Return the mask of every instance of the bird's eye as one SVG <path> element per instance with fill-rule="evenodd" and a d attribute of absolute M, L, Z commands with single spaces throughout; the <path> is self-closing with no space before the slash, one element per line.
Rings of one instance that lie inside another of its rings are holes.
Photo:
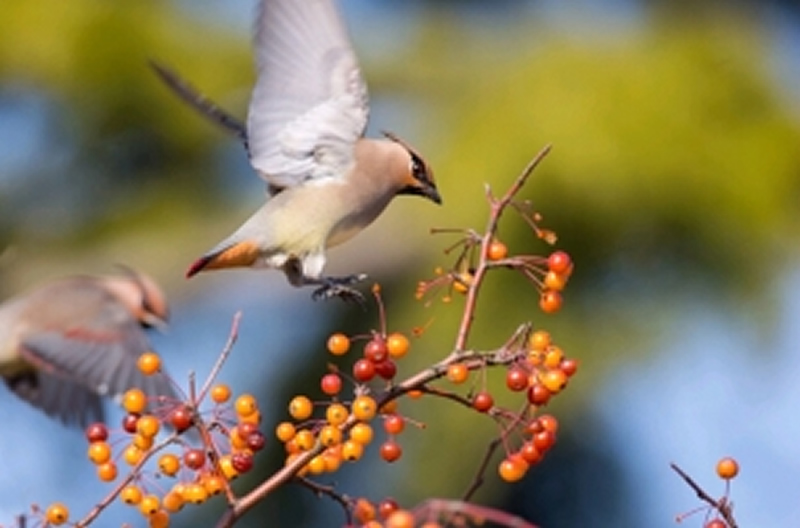
<path fill-rule="evenodd" d="M 421 159 L 412 153 L 411 158 L 411 169 L 412 175 L 415 179 L 424 181 L 426 178 L 426 173 L 425 166 Z"/>

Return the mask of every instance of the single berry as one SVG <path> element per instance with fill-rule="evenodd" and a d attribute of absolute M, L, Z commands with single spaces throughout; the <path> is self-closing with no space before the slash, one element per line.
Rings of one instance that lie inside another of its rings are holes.
<path fill-rule="evenodd" d="M 562 390 L 566 386 L 568 379 L 567 375 L 559 369 L 545 371 L 540 377 L 540 383 L 552 394 L 556 394 Z"/>
<path fill-rule="evenodd" d="M 398 509 L 390 514 L 386 520 L 385 528 L 413 528 L 416 526 L 416 522 L 414 514 L 407 510 L 402 510 Z"/>
<path fill-rule="evenodd" d="M 539 304 L 542 311 L 548 314 L 553 314 L 560 310 L 563 303 L 563 298 L 559 292 L 552 290 L 545 290 L 541 295 Z"/>
<path fill-rule="evenodd" d="M 546 349 L 543 361 L 543 365 L 547 368 L 553 369 L 558 368 L 560 364 L 564 357 L 563 350 L 559 347 L 555 345 L 551 345 Z"/>
<path fill-rule="evenodd" d="M 520 458 L 514 457 L 510 457 L 503 460 L 498 467 L 498 471 L 502 479 L 507 482 L 516 482 L 523 478 L 528 468 L 528 466 L 526 462 Z"/>
<path fill-rule="evenodd" d="M 521 447 L 518 453 L 528 464 L 533 465 L 538 463 L 542 459 L 543 455 L 536 447 L 533 443 L 529 441 L 524 443 Z"/>
<path fill-rule="evenodd" d="M 313 448 L 315 444 L 315 435 L 310 430 L 305 429 L 298 431 L 293 440 L 298 448 L 302 451 L 307 451 Z"/>
<path fill-rule="evenodd" d="M 108 438 L 108 430 L 106 424 L 99 422 L 97 422 L 90 425 L 86 428 L 85 433 L 87 439 L 90 443 L 106 441 Z"/>
<path fill-rule="evenodd" d="M 545 276 L 543 280 L 544 288 L 555 291 L 562 291 L 565 289 L 568 279 L 566 275 L 559 274 L 553 271 L 548 271 Z"/>
<path fill-rule="evenodd" d="M 404 430 L 405 422 L 402 416 L 394 414 L 390 414 L 385 417 L 383 423 L 384 429 L 388 434 L 393 435 L 400 434 Z"/>
<path fill-rule="evenodd" d="M 552 341 L 549 332 L 542 330 L 537 330 L 530 335 L 529 342 L 529 348 L 536 351 L 543 352 L 551 345 Z"/>
<path fill-rule="evenodd" d="M 254 464 L 252 455 L 242 452 L 232 454 L 231 460 L 233 468 L 239 473 L 245 473 L 251 470 Z"/>
<path fill-rule="evenodd" d="M 371 426 L 365 423 L 356 423 L 350 430 L 349 435 L 349 439 L 364 446 L 368 445 L 372 441 L 373 435 L 373 430 Z"/>
<path fill-rule="evenodd" d="M 565 358 L 561 363 L 559 367 L 562 372 L 568 377 L 572 377 L 576 373 L 578 369 L 579 363 L 577 359 L 569 358 Z"/>
<path fill-rule="evenodd" d="M 169 416 L 170 422 L 177 432 L 181 433 L 189 429 L 193 424 L 193 420 L 194 418 L 193 413 L 189 407 L 182 405 L 172 411 Z"/>
<path fill-rule="evenodd" d="M 158 433 L 160 429 L 160 423 L 159 419 L 152 415 L 143 415 L 137 420 L 136 429 L 137 433 L 147 437 L 155 437 Z"/>
<path fill-rule="evenodd" d="M 493 398 L 489 392 L 485 391 L 481 391 L 474 395 L 473 399 L 472 404 L 475 409 L 480 412 L 488 412 L 493 406 L 494 402 Z"/>
<path fill-rule="evenodd" d="M 90 461 L 97 465 L 108 462 L 111 458 L 112 453 L 110 445 L 106 442 L 100 441 L 98 442 L 92 442 L 89 446 L 87 454 Z"/>
<path fill-rule="evenodd" d="M 529 403 L 535 406 L 545 406 L 551 397 L 551 392 L 546 387 L 540 383 L 534 383 L 529 388 L 527 392 L 527 396 Z"/>
<path fill-rule="evenodd" d="M 353 377 L 359 382 L 365 383 L 373 379 L 376 373 L 374 362 L 371 361 L 365 358 L 361 358 L 353 364 Z"/>
<path fill-rule="evenodd" d="M 346 440 L 342 445 L 341 455 L 343 460 L 352 462 L 356 461 L 360 459 L 363 453 L 364 445 L 358 442 L 351 440 Z"/>
<path fill-rule="evenodd" d="M 402 453 L 402 449 L 398 443 L 390 439 L 383 443 L 380 448 L 380 456 L 386 461 L 391 463 L 397 460 L 401 457 Z"/>
<path fill-rule="evenodd" d="M 364 348 L 364 357 L 374 363 L 379 363 L 388 358 L 388 350 L 386 342 L 382 337 L 376 336 L 367 343 Z"/>
<path fill-rule="evenodd" d="M 334 373 L 329 373 L 324 375 L 321 379 L 320 384 L 322 390 L 326 395 L 333 396 L 337 394 L 341 391 L 342 385 L 342 379 L 338 374 Z"/>
<path fill-rule="evenodd" d="M 134 434 L 136 431 L 136 426 L 140 415 L 136 413 L 130 413 L 125 416 L 122 421 L 122 426 L 125 431 L 130 434 Z"/>
<path fill-rule="evenodd" d="M 125 392 L 123 396 L 122 403 L 123 408 L 129 413 L 140 413 L 144 411 L 147 401 L 146 396 L 142 390 L 137 388 L 133 388 Z"/>
<path fill-rule="evenodd" d="M 289 422 L 281 422 L 276 428 L 275 433 L 277 438 L 282 442 L 286 442 L 292 439 L 296 432 L 295 426 Z"/>
<path fill-rule="evenodd" d="M 170 477 L 176 475 L 180 468 L 180 459 L 174 454 L 170 453 L 166 453 L 159 457 L 158 462 L 159 471 L 163 474 Z"/>
<path fill-rule="evenodd" d="M 332 403 L 327 407 L 326 412 L 326 419 L 329 424 L 334 425 L 339 425 L 343 423 L 347 420 L 349 413 L 348 409 L 342 404 L 338 403 Z"/>
<path fill-rule="evenodd" d="M 319 440 L 324 446 L 329 447 L 339 444 L 342 440 L 342 433 L 340 429 L 336 426 L 326 425 L 320 431 L 318 436 Z"/>
<path fill-rule="evenodd" d="M 142 514 L 146 516 L 150 516 L 155 514 L 160 508 L 160 500 L 158 496 L 153 494 L 148 494 L 143 497 L 139 504 L 139 509 Z"/>
<path fill-rule="evenodd" d="M 719 477 L 723 479 L 728 480 L 735 478 L 738 474 L 739 468 L 738 462 L 732 457 L 725 457 L 720 460 L 717 465 L 716 470 Z"/>
<path fill-rule="evenodd" d="M 202 468 L 205 464 L 206 460 L 206 455 L 204 449 L 195 448 L 185 450 L 183 457 L 183 462 L 185 466 L 189 468 L 194 470 L 198 470 Z"/>
<path fill-rule="evenodd" d="M 146 376 L 152 375 L 160 371 L 161 365 L 161 360 L 158 354 L 151 352 L 142 353 L 137 360 L 137 368 Z"/>
<path fill-rule="evenodd" d="M 61 525 L 67 522 L 69 518 L 69 509 L 62 503 L 56 502 L 47 507 L 45 514 L 45 519 L 51 524 L 56 526 Z"/>
<path fill-rule="evenodd" d="M 459 384 L 464 383 L 468 379 L 469 373 L 469 369 L 465 364 L 461 363 L 455 363 L 448 366 L 447 371 L 447 377 L 451 382 L 455 384 Z"/>
<path fill-rule="evenodd" d="M 503 243 L 497 240 L 493 240 L 489 245 L 487 255 L 489 260 L 496 261 L 504 259 L 508 255 L 508 250 L 507 246 Z"/>
<path fill-rule="evenodd" d="M 397 372 L 397 367 L 394 361 L 390 359 L 385 360 L 375 364 L 375 372 L 383 379 L 388 381 L 394 378 Z"/>
<path fill-rule="evenodd" d="M 392 358 L 399 359 L 406 355 L 410 347 L 410 343 L 408 339 L 403 333 L 396 332 L 389 335 L 386 340 L 386 346 L 389 354 Z"/>
<path fill-rule="evenodd" d="M 177 492 L 173 489 L 164 495 L 162 499 L 162 507 L 166 510 L 170 512 L 177 512 L 181 510 L 184 504 L 184 499 L 181 493 Z"/>
<path fill-rule="evenodd" d="M 250 433 L 247 437 L 246 443 L 248 448 L 254 452 L 261 451 L 265 446 L 266 442 L 266 438 L 264 434 L 259 430 L 255 430 Z"/>
<path fill-rule="evenodd" d="M 252 415 L 258 411 L 258 405 L 255 397 L 249 394 L 243 394 L 237 398 L 234 404 L 236 413 L 240 418 Z"/>
<path fill-rule="evenodd" d="M 330 336 L 327 342 L 327 347 L 330 353 L 334 355 L 342 355 L 348 352 L 350 347 L 350 341 L 348 337 L 341 333 L 335 333 Z"/>
<path fill-rule="evenodd" d="M 553 446 L 555 442 L 556 438 L 555 434 L 545 429 L 533 435 L 532 442 L 538 451 L 543 454 Z"/>
<path fill-rule="evenodd" d="M 304 420 L 310 417 L 313 411 L 313 405 L 310 399 L 305 396 L 300 395 L 294 397 L 289 404 L 289 414 L 296 420 Z"/>
<path fill-rule="evenodd" d="M 525 370 L 517 366 L 515 366 L 508 369 L 506 375 L 506 385 L 511 391 L 518 392 L 527 389 L 529 385 L 529 375 Z"/>
<path fill-rule="evenodd" d="M 570 272 L 572 265 L 570 255 L 563 251 L 555 251 L 548 256 L 547 265 L 549 270 L 559 274 L 566 274 Z"/>
<path fill-rule="evenodd" d="M 390 498 L 386 498 L 378 504 L 378 512 L 379 516 L 383 519 L 387 519 L 390 515 L 399 509 L 399 505 L 394 499 Z"/>
<path fill-rule="evenodd" d="M 110 482 L 116 479 L 118 472 L 116 464 L 112 461 L 108 461 L 108 462 L 98 465 L 97 470 L 97 474 L 99 479 L 104 482 Z"/>
<path fill-rule="evenodd" d="M 227 402 L 231 396 L 231 390 L 229 386 L 225 384 L 217 384 L 212 387 L 210 393 L 211 398 L 215 403 L 220 404 Z"/>
<path fill-rule="evenodd" d="M 139 487 L 131 484 L 124 487 L 120 493 L 120 500 L 126 504 L 131 505 L 138 505 L 141 501 L 143 497 L 143 493 Z"/>
<path fill-rule="evenodd" d="M 365 422 L 371 420 L 375 415 L 377 411 L 377 405 L 375 401 L 372 397 L 366 395 L 362 395 L 355 398 L 351 405 L 351 413 L 358 419 Z"/>

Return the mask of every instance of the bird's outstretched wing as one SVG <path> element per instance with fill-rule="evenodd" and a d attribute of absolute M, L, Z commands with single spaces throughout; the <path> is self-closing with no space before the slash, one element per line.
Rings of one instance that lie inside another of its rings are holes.
<path fill-rule="evenodd" d="M 364 133 L 368 117 L 368 101 L 367 90 L 345 28 L 333 0 L 263 0 L 257 17 L 255 47 L 258 76 L 249 107 L 247 126 L 251 163 L 273 190 L 297 185 L 308 179 L 335 177 L 347 169 L 353 162 L 353 145 Z"/>

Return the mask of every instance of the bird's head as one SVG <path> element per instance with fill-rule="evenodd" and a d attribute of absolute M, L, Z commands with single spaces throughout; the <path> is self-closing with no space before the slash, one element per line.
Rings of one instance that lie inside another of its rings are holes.
<path fill-rule="evenodd" d="M 409 165 L 407 177 L 405 181 L 405 185 L 399 190 L 397 194 L 415 195 L 425 197 L 438 204 L 443 203 L 435 183 L 433 170 L 416 150 L 409 144 L 394 134 L 389 132 L 384 132 L 384 135 L 390 140 L 400 145 L 405 149 L 409 156 Z"/>
<path fill-rule="evenodd" d="M 118 265 L 124 272 L 123 276 L 110 277 L 106 279 L 106 283 L 114 294 L 130 311 L 143 327 L 154 327 L 161 330 L 165 329 L 169 316 L 169 310 L 166 297 L 161 289 L 153 279 L 145 274 L 123 265 Z"/>

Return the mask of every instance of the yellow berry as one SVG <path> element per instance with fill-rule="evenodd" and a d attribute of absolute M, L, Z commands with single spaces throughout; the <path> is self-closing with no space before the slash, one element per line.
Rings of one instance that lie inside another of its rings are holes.
<path fill-rule="evenodd" d="M 400 358 L 406 355 L 410 347 L 410 343 L 408 339 L 404 334 L 395 332 L 389 335 L 386 340 L 386 346 L 390 356 L 396 359 Z"/>
<path fill-rule="evenodd" d="M 325 425 L 320 431 L 318 435 L 320 441 L 324 446 L 329 447 L 341 443 L 342 439 L 342 432 L 338 427 L 330 425 Z"/>
<path fill-rule="evenodd" d="M 225 482 L 223 478 L 217 475 L 209 474 L 202 480 L 202 484 L 209 495 L 213 496 L 218 494 L 222 492 L 225 488 Z"/>
<path fill-rule="evenodd" d="M 159 511 L 160 507 L 160 502 L 159 497 L 153 494 L 149 494 L 144 496 L 138 505 L 140 512 L 144 515 L 148 517 L 154 514 Z"/>
<path fill-rule="evenodd" d="M 310 417 L 313 411 L 313 405 L 310 399 L 305 396 L 299 395 L 301 396 L 296 396 L 289 402 L 289 414 L 296 420 L 304 420 Z"/>
<path fill-rule="evenodd" d="M 285 443 L 292 439 L 295 435 L 296 431 L 295 427 L 292 423 L 288 422 L 281 422 L 276 428 L 276 436 L 280 441 Z"/>
<path fill-rule="evenodd" d="M 314 435 L 310 430 L 305 429 L 298 432 L 295 436 L 294 440 L 298 448 L 302 451 L 307 451 L 313 448 L 315 443 L 315 439 Z"/>
<path fill-rule="evenodd" d="M 363 444 L 356 442 L 352 440 L 348 440 L 342 444 L 341 455 L 343 459 L 351 462 L 356 461 L 360 459 L 363 453 L 364 448 Z"/>
<path fill-rule="evenodd" d="M 326 470 L 326 465 L 324 457 L 321 455 L 317 455 L 310 460 L 307 466 L 309 472 L 314 475 L 318 475 L 324 473 Z"/>
<path fill-rule="evenodd" d="M 243 394 L 236 399 L 235 404 L 235 411 L 240 418 L 252 415 L 254 413 L 258 410 L 258 405 L 255 397 L 249 394 Z"/>
<path fill-rule="evenodd" d="M 210 393 L 211 398 L 215 403 L 220 404 L 227 402 L 231 396 L 231 390 L 229 386 L 225 384 L 217 384 L 212 387 Z"/>
<path fill-rule="evenodd" d="M 45 512 L 45 517 L 48 523 L 57 526 L 61 525 L 67 522 L 69 518 L 69 510 L 63 503 L 57 502 L 50 505 Z"/>
<path fill-rule="evenodd" d="M 137 367 L 146 376 L 152 375 L 160 371 L 161 364 L 161 360 L 158 354 L 150 351 L 140 355 L 137 361 Z"/>
<path fill-rule="evenodd" d="M 233 465 L 231 455 L 223 455 L 219 461 L 219 468 L 223 476 L 228 480 L 232 480 L 236 478 L 239 474 Z"/>
<path fill-rule="evenodd" d="M 350 346 L 350 342 L 349 338 L 345 335 L 341 333 L 335 333 L 330 336 L 327 342 L 327 347 L 330 353 L 334 355 L 342 355 L 348 352 Z"/>
<path fill-rule="evenodd" d="M 99 465 L 109 461 L 111 458 L 111 448 L 109 443 L 100 441 L 102 442 L 94 442 L 89 445 L 88 452 L 88 458 L 94 463 Z"/>
<path fill-rule="evenodd" d="M 131 505 L 138 505 L 141 501 L 143 497 L 143 493 L 139 487 L 131 484 L 124 487 L 120 493 L 120 500 L 126 504 Z"/>
<path fill-rule="evenodd" d="M 160 429 L 160 423 L 159 419 L 152 415 L 144 415 L 139 418 L 136 423 L 137 432 L 141 435 L 147 437 L 155 437 L 158 433 Z"/>
<path fill-rule="evenodd" d="M 349 434 L 350 440 L 358 443 L 364 446 L 368 445 L 372 441 L 373 435 L 373 430 L 371 426 L 365 423 L 356 423 L 351 429 Z"/>
<path fill-rule="evenodd" d="M 123 454 L 123 458 L 129 465 L 133 466 L 139 463 L 144 455 L 143 451 L 136 446 L 131 444 L 124 450 Z"/>
<path fill-rule="evenodd" d="M 139 413 L 143 412 L 146 406 L 147 400 L 146 396 L 142 390 L 137 388 L 133 388 L 124 393 L 122 401 L 122 405 L 125 410 L 130 413 Z"/>
<path fill-rule="evenodd" d="M 362 395 L 355 398 L 351 405 L 351 410 L 353 415 L 360 420 L 365 422 L 371 420 L 375 415 L 377 411 L 377 405 L 375 401 L 372 397 L 366 395 Z"/>
<path fill-rule="evenodd" d="M 102 481 L 106 482 L 110 482 L 116 479 L 118 472 L 116 464 L 112 461 L 111 461 L 98 465 L 97 470 L 98 478 Z"/>
<path fill-rule="evenodd" d="M 327 407 L 326 412 L 326 418 L 327 422 L 331 425 L 340 425 L 346 421 L 349 414 L 349 412 L 345 406 L 339 403 L 332 403 Z"/>
<path fill-rule="evenodd" d="M 158 466 L 161 473 L 167 476 L 175 476 L 179 470 L 181 465 L 179 457 L 176 455 L 171 453 L 167 453 L 160 456 L 158 460 Z"/>

